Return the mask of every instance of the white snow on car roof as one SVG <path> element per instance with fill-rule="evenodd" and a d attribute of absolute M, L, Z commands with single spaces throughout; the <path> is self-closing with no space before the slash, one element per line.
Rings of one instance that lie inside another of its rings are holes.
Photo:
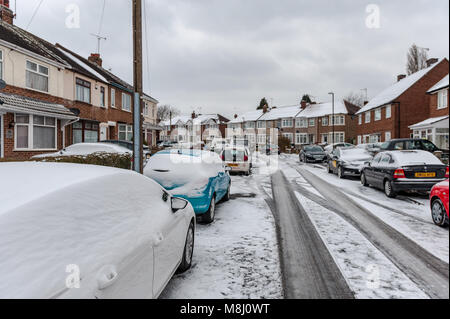
<path fill-rule="evenodd" d="M 392 102 L 401 95 L 418 81 L 422 78 L 430 71 L 435 67 L 440 64 L 442 60 L 429 67 L 421 70 L 393 84 L 380 93 L 375 97 L 356 114 L 360 114 L 381 106 L 388 104 Z"/>
<path fill-rule="evenodd" d="M 432 87 L 428 92 L 429 93 L 431 93 L 447 87 L 449 87 L 449 74 L 447 74 L 444 78 Z"/>
<path fill-rule="evenodd" d="M 123 173 L 128 171 L 113 168 L 90 165 L 86 165 L 55 163 L 44 163 L 22 162 L 20 163 L 0 163 L 0 175 L 4 182 L 0 183 L 0 215 L 12 209 L 20 206 L 66 187 L 79 183 L 98 178 L 104 176 Z"/>
<path fill-rule="evenodd" d="M 389 152 L 397 163 L 403 166 L 406 166 L 418 164 L 439 165 L 444 165 L 436 156 L 429 152 L 420 150 L 412 150 L 410 151 L 391 151 Z"/>
<path fill-rule="evenodd" d="M 333 107 L 331 102 L 327 103 L 313 104 L 308 105 L 305 109 L 296 116 L 298 118 L 314 118 L 318 117 L 327 116 L 333 114 Z M 348 111 L 343 101 L 338 101 L 335 103 L 334 114 L 348 114 Z"/>

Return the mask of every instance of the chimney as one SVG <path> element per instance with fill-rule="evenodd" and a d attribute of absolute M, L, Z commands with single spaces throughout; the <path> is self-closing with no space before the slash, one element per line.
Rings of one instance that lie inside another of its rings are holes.
<path fill-rule="evenodd" d="M 366 106 L 369 102 L 370 101 L 364 101 L 364 106 Z"/>
<path fill-rule="evenodd" d="M 91 63 L 97 64 L 98 66 L 102 67 L 102 60 L 100 56 L 100 54 L 94 53 L 92 53 L 88 59 Z"/>
<path fill-rule="evenodd" d="M 12 25 L 13 23 L 14 15 L 13 11 L 9 8 L 9 0 L 0 0 L 0 20 Z"/>
<path fill-rule="evenodd" d="M 301 101 L 301 109 L 304 110 L 307 106 L 307 102 L 305 101 Z"/>
<path fill-rule="evenodd" d="M 193 111 L 193 113 L 191 115 L 192 119 L 195 119 L 197 117 L 195 111 Z"/>
<path fill-rule="evenodd" d="M 263 107 L 263 112 L 264 114 L 268 112 L 268 107 L 269 106 L 265 105 Z"/>
<path fill-rule="evenodd" d="M 406 76 L 405 74 L 401 74 L 397 76 L 397 80 L 398 82 L 407 77 Z"/>
<path fill-rule="evenodd" d="M 434 64 L 438 62 L 438 59 L 436 58 L 431 58 L 426 61 L 427 65 L 427 67 L 429 67 Z"/>

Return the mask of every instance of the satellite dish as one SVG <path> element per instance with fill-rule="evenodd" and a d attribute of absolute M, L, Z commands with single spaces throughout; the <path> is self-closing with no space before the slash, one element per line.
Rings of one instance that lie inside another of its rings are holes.
<path fill-rule="evenodd" d="M 6 86 L 6 82 L 5 81 L 0 79 L 0 90 L 3 90 Z"/>

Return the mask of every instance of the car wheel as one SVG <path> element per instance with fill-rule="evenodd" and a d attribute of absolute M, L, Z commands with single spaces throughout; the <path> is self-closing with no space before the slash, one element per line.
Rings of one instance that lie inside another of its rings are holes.
<path fill-rule="evenodd" d="M 345 174 L 341 165 L 340 167 L 339 165 L 338 170 L 338 176 L 340 179 L 344 179 L 345 178 Z"/>
<path fill-rule="evenodd" d="M 216 206 L 215 199 L 214 194 L 211 200 L 210 206 L 206 214 L 204 214 L 202 219 L 202 223 L 207 224 L 214 222 L 215 216 L 215 210 Z"/>
<path fill-rule="evenodd" d="M 191 268 L 194 248 L 195 239 L 194 228 L 194 224 L 191 222 L 187 233 L 184 251 L 183 254 L 182 260 L 179 267 L 177 271 L 177 273 L 181 273 L 185 272 Z"/>
<path fill-rule="evenodd" d="M 448 222 L 447 216 L 444 207 L 442 203 L 439 199 L 435 199 L 432 203 L 431 208 L 432 206 L 432 215 L 433 221 L 437 226 L 444 227 Z"/>
<path fill-rule="evenodd" d="M 366 187 L 370 186 L 369 185 L 367 182 L 366 177 L 364 173 L 361 173 L 361 184 Z"/>
<path fill-rule="evenodd" d="M 223 201 L 225 202 L 230 200 L 230 194 L 231 184 L 230 184 L 227 190 L 227 192 L 225 196 L 224 197 Z"/>
<path fill-rule="evenodd" d="M 387 197 L 391 198 L 395 198 L 397 195 L 393 188 L 391 181 L 387 180 L 384 183 L 384 191 Z"/>

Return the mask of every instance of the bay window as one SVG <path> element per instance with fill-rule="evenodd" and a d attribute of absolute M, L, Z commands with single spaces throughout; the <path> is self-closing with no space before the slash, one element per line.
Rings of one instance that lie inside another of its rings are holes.
<path fill-rule="evenodd" d="M 57 122 L 56 118 L 24 114 L 15 114 L 15 149 L 20 150 L 55 150 L 57 147 Z"/>
<path fill-rule="evenodd" d="M 91 102 L 91 83 L 87 81 L 83 80 L 79 78 L 76 78 L 76 100 L 82 102 L 90 104 Z"/>
<path fill-rule="evenodd" d="M 27 88 L 45 92 L 48 92 L 49 74 L 49 69 L 46 67 L 30 61 L 26 61 L 26 84 Z"/>
<path fill-rule="evenodd" d="M 297 145 L 304 144 L 308 144 L 308 135 L 304 133 L 296 133 L 296 141 L 295 141 Z"/>

